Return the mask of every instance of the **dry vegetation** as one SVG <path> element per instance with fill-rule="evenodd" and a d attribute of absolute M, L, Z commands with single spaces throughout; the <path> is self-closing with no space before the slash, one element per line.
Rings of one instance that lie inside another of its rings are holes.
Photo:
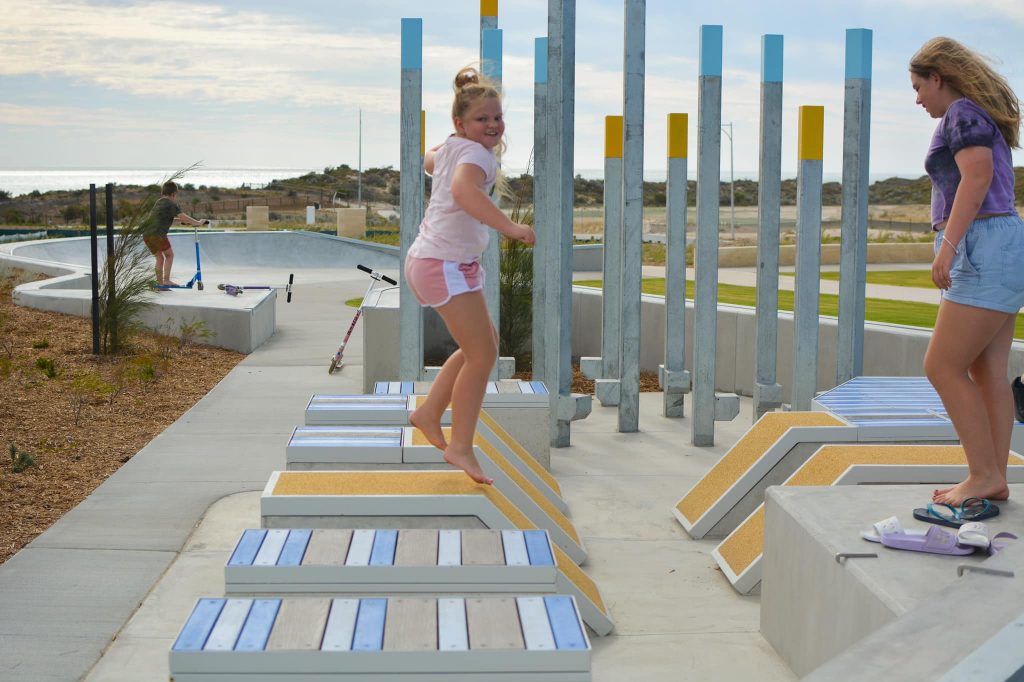
<path fill-rule="evenodd" d="M 10 295 L 15 281 L 10 276 L 0 278 L 0 391 L 4 397 L 0 417 L 0 560 L 1 564 L 90 494 L 102 482 L 207 393 L 245 356 L 239 353 L 194 343 L 196 339 L 145 333 L 132 337 L 127 353 L 114 356 L 92 356 L 91 325 L 87 319 L 14 306 Z"/>

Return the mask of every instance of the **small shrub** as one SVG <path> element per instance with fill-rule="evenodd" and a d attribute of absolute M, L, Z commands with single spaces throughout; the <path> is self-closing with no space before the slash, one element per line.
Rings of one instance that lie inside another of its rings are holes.
<path fill-rule="evenodd" d="M 36 361 L 36 368 L 42 371 L 48 379 L 55 379 L 59 373 L 52 359 L 40 357 Z"/>
<path fill-rule="evenodd" d="M 37 341 L 34 341 L 32 345 L 33 349 L 44 349 L 50 346 L 48 339 L 45 338 Z"/>
<path fill-rule="evenodd" d="M 179 347 L 184 348 L 188 346 L 195 345 L 200 339 L 205 340 L 213 336 L 213 332 L 209 329 L 205 320 L 200 320 L 194 319 L 190 322 L 181 322 L 179 325 Z"/>
<path fill-rule="evenodd" d="M 16 445 L 12 443 L 9 447 L 9 451 L 13 473 L 20 473 L 24 471 L 35 464 L 34 458 L 30 452 L 19 450 Z"/>
<path fill-rule="evenodd" d="M 145 354 L 134 357 L 130 360 L 129 367 L 126 371 L 126 375 L 135 379 L 144 384 L 154 382 L 160 373 L 166 368 L 167 362 L 163 359 L 150 354 Z"/>
<path fill-rule="evenodd" d="M 98 373 L 92 372 L 76 377 L 69 385 L 70 400 L 75 414 L 75 426 L 79 426 L 81 413 L 84 406 L 97 399 L 104 399 L 115 391 L 115 387 L 105 380 Z"/>

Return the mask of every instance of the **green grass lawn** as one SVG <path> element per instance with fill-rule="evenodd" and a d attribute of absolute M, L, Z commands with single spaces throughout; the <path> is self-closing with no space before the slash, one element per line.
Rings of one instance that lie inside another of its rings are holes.
<path fill-rule="evenodd" d="M 874 284 L 920 288 L 934 289 L 930 270 L 894 270 L 890 271 L 867 271 L 867 284 Z M 829 271 L 820 273 L 821 280 L 839 281 L 841 274 L 837 271 Z M 795 276 L 792 271 L 780 272 L 780 275 L 790 277 Z"/>
<path fill-rule="evenodd" d="M 938 310 L 938 304 L 896 301 L 884 299 L 867 298 L 865 302 L 865 318 L 869 321 L 905 325 L 933 329 Z M 719 283 L 718 288 L 718 298 L 720 303 L 748 306 L 752 307 L 756 304 L 755 288 Z M 820 294 L 819 310 L 821 315 L 838 317 L 838 295 Z M 665 278 L 643 278 L 642 283 L 642 293 L 663 296 L 665 291 Z M 793 311 L 794 292 L 779 290 L 779 310 Z M 1018 316 L 1015 329 L 1015 338 L 1024 340 L 1024 316 Z M 599 288 L 603 285 L 601 280 L 574 281 L 575 285 L 589 286 Z M 687 298 L 692 300 L 694 282 L 688 279 L 686 284 Z"/>

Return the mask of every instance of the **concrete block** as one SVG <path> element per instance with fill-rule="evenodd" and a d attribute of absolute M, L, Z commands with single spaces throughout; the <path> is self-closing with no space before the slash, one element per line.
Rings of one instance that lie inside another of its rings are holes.
<path fill-rule="evenodd" d="M 558 396 L 556 404 L 556 418 L 560 421 L 573 421 L 582 419 L 589 415 L 592 409 L 592 396 L 583 394 L 572 394 L 569 396 Z"/>
<path fill-rule="evenodd" d="M 603 357 L 580 357 L 580 371 L 587 378 L 596 380 L 603 379 Z"/>
<path fill-rule="evenodd" d="M 602 406 L 617 406 L 621 398 L 621 382 L 617 379 L 597 379 L 595 382 L 595 392 L 598 400 Z"/>
<path fill-rule="evenodd" d="M 358 238 L 365 236 L 366 230 L 366 208 L 336 208 L 337 220 L 337 236 L 341 237 Z"/>
<path fill-rule="evenodd" d="M 739 413 L 739 396 L 734 394 L 715 394 L 714 421 L 732 421 Z"/>
<path fill-rule="evenodd" d="M 511 379 L 514 375 L 516 371 L 516 366 L 515 357 L 502 356 L 497 359 L 497 379 Z"/>
<path fill-rule="evenodd" d="M 246 206 L 246 229 L 250 230 L 259 231 L 267 230 L 269 227 L 269 206 Z"/>

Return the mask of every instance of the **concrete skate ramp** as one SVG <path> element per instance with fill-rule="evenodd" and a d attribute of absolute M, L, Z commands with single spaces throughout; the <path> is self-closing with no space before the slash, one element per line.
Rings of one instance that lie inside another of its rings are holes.
<path fill-rule="evenodd" d="M 271 268 L 292 270 L 352 267 L 359 263 L 375 269 L 384 268 L 397 269 L 399 251 L 397 247 L 309 232 L 276 231 L 260 232 L 211 232 L 199 231 L 201 261 L 204 271 L 212 272 L 218 268 Z M 86 269 L 90 269 L 89 237 L 76 238 L 45 240 L 13 246 L 10 251 L 13 256 L 46 262 L 66 264 Z M 169 235 L 175 254 L 175 271 L 195 268 L 194 235 L 190 232 L 177 232 Z M 98 246 L 102 261 L 106 253 L 106 239 L 101 237 Z"/>

